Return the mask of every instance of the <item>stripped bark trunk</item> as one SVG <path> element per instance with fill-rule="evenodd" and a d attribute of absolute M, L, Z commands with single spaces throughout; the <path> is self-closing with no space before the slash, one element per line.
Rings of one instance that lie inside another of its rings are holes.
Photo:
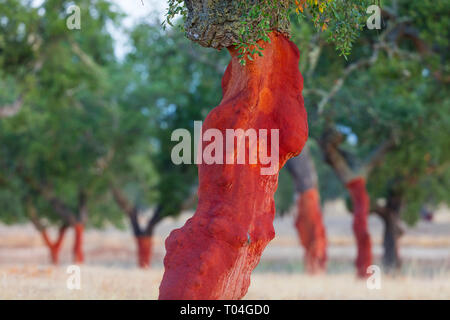
<path fill-rule="evenodd" d="M 67 229 L 68 228 L 64 226 L 59 229 L 57 238 L 54 242 L 50 240 L 46 229 L 41 230 L 41 235 L 44 241 L 50 252 L 50 256 L 51 262 L 55 265 L 59 264 L 59 256 L 63 241 Z"/>
<path fill-rule="evenodd" d="M 355 262 L 357 270 L 357 275 L 360 277 L 367 277 L 368 275 L 367 269 L 372 263 L 371 242 L 370 235 L 368 231 L 368 218 L 370 207 L 370 199 L 366 189 L 366 183 L 364 177 L 357 177 L 348 182 L 346 186 L 351 196 L 353 208 L 353 229 L 357 243 L 357 258 Z"/>
<path fill-rule="evenodd" d="M 152 217 L 148 222 L 146 227 L 142 228 L 139 222 L 139 211 L 136 205 L 131 204 L 124 193 L 117 186 L 112 186 L 111 190 L 114 198 L 119 207 L 123 210 L 130 220 L 136 244 L 137 263 L 140 268 L 145 269 L 149 268 L 151 264 L 153 236 L 155 226 L 160 222 L 163 217 L 162 214 L 162 206 L 157 206 Z"/>
<path fill-rule="evenodd" d="M 84 263 L 83 241 L 84 228 L 84 224 L 78 223 L 74 225 L 74 235 L 75 233 L 73 251 L 74 263 L 76 264 L 80 264 Z"/>
<path fill-rule="evenodd" d="M 298 231 L 301 242 L 305 249 L 305 265 L 307 273 L 314 274 L 323 273 L 326 269 L 327 256 L 326 251 L 327 243 L 325 230 L 322 219 L 318 189 L 314 188 L 301 193 L 298 200 L 298 210 L 299 210 L 295 225 Z"/>
<path fill-rule="evenodd" d="M 136 236 L 137 249 L 138 255 L 138 264 L 140 268 L 144 269 L 149 268 L 151 263 L 152 247 L 152 237 L 150 236 L 146 236 L 142 235 L 140 236 Z"/>
<path fill-rule="evenodd" d="M 37 230 L 40 234 L 45 244 L 49 250 L 51 262 L 56 265 L 59 263 L 59 256 L 62 245 L 67 228 L 67 225 L 64 225 L 59 228 L 58 233 L 57 239 L 53 242 L 48 235 L 46 227 L 42 224 L 37 214 L 37 211 L 32 202 L 31 199 L 27 199 L 26 204 L 27 202 L 27 213 L 32 223 Z"/>
<path fill-rule="evenodd" d="M 370 209 L 370 199 L 366 187 L 366 176 L 375 163 L 380 161 L 381 156 L 388 149 L 389 145 L 383 146 L 377 149 L 371 156 L 369 160 L 362 168 L 355 169 L 351 167 L 345 153 L 338 148 L 340 143 L 343 141 L 343 136 L 335 130 L 326 130 L 319 142 L 326 161 L 333 169 L 340 180 L 346 187 L 350 194 L 353 206 L 353 229 L 357 245 L 357 257 L 355 263 L 358 277 L 364 278 L 368 276 L 367 269 L 372 263 L 372 250 L 370 236 L 367 222 Z"/>
<path fill-rule="evenodd" d="M 74 230 L 74 235 L 73 256 L 73 260 L 75 264 L 84 264 L 84 252 L 83 243 L 85 224 L 87 220 L 88 215 L 87 202 L 87 197 L 86 193 L 80 189 L 78 199 L 78 205 L 76 223 L 73 224 Z"/>
<path fill-rule="evenodd" d="M 384 246 L 383 263 L 385 269 L 388 273 L 395 272 L 400 269 L 401 265 L 401 261 L 399 253 L 399 246 L 398 241 L 401 235 L 398 226 L 398 218 L 396 212 L 390 212 L 384 220 L 384 229 L 383 248 Z"/>
<path fill-rule="evenodd" d="M 277 186 L 278 170 L 272 175 L 261 175 L 262 164 L 203 164 L 199 165 L 199 186 L 197 211 L 182 228 L 173 231 L 166 241 L 165 272 L 160 287 L 160 299 L 240 299 L 246 294 L 250 281 L 251 272 L 259 262 L 262 252 L 274 235 L 273 222 L 275 210 L 273 196 Z M 303 81 L 298 69 L 299 53 L 297 47 L 284 36 L 272 31 L 270 43 L 258 42 L 264 49 L 264 56 L 257 58 L 245 67 L 240 66 L 237 50 L 229 48 L 232 59 L 222 80 L 223 96 L 221 104 L 210 112 L 203 125 L 203 132 L 210 128 L 219 129 L 224 137 L 227 129 L 279 129 L 279 156 L 277 169 L 290 158 L 300 153 L 307 138 L 307 121 L 301 93 Z M 246 143 L 245 148 L 246 154 L 252 154 L 259 149 Z M 267 141 L 260 142 L 271 146 L 271 138 L 267 136 Z M 222 161 L 226 163 L 227 153 Z M 236 154 L 236 145 L 234 150 L 234 161 Z"/>
<path fill-rule="evenodd" d="M 305 268 L 308 273 L 315 274 L 325 271 L 327 258 L 326 251 L 327 242 L 325 228 L 323 223 L 318 186 L 318 178 L 314 163 L 310 154 L 309 147 L 305 146 L 300 156 L 290 159 L 286 165 L 293 178 L 298 196 L 298 214 L 295 223 L 300 241 L 305 250 Z"/>

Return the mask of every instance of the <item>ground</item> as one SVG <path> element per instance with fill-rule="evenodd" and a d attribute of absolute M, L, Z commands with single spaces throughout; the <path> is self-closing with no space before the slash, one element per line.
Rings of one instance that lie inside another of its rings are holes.
<path fill-rule="evenodd" d="M 269 245 L 252 277 L 252 282 L 245 299 L 450 299 L 450 214 L 447 209 L 442 209 L 436 214 L 433 222 L 422 221 L 414 229 L 408 229 L 402 240 L 401 255 L 405 258 L 401 274 L 396 276 L 381 275 L 381 289 L 369 289 L 366 282 L 354 278 L 353 262 L 355 250 L 351 229 L 351 216 L 345 212 L 341 202 L 327 204 L 325 208 L 325 222 L 330 245 L 328 250 L 329 262 L 327 275 L 311 276 L 304 274 L 302 264 L 302 252 L 293 228 L 294 212 L 275 220 L 276 237 Z M 111 228 L 101 231 L 89 230 L 85 236 L 86 264 L 81 267 L 81 290 L 67 290 L 67 281 L 70 275 L 65 272 L 71 258 L 70 251 L 74 235 L 69 233 L 63 247 L 60 266 L 55 267 L 48 264 L 48 253 L 36 231 L 30 225 L 16 226 L 0 226 L 0 299 L 157 299 L 158 288 L 163 272 L 164 240 L 171 230 L 182 225 L 190 213 L 186 213 L 177 220 L 167 219 L 157 228 L 154 243 L 154 253 L 151 270 L 136 269 L 134 240 L 128 230 L 121 231 Z M 380 265 L 382 227 L 377 217 L 370 217 L 370 230 L 374 244 L 374 263 Z"/>

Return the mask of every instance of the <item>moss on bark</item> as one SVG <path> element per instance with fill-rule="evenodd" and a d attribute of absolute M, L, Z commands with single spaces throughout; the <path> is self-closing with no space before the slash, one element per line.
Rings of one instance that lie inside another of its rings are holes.
<path fill-rule="evenodd" d="M 205 47 L 211 47 L 217 49 L 227 48 L 238 42 L 239 32 L 241 28 L 241 23 L 244 13 L 242 7 L 238 4 L 243 0 L 185 0 L 185 2 L 188 13 L 185 23 L 186 36 L 191 40 Z M 285 14 L 277 14 L 272 14 L 273 18 L 270 25 L 270 29 L 281 33 L 289 37 L 289 21 Z M 287 0 L 279 1 L 279 7 L 287 6 Z M 252 41 L 259 40 L 255 34 L 253 39 L 246 39 Z M 262 1 L 260 0 L 250 0 L 250 4 Z M 254 23 L 258 22 L 259 17 L 255 19 Z"/>

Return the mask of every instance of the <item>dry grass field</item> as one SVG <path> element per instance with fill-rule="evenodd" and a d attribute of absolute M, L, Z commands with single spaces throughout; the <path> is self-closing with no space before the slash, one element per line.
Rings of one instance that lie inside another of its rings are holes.
<path fill-rule="evenodd" d="M 421 222 L 413 229 L 408 229 L 402 240 L 402 255 L 405 261 L 400 275 L 394 276 L 381 275 L 381 290 L 368 290 L 366 282 L 354 278 L 352 263 L 355 253 L 354 242 L 351 231 L 351 216 L 345 213 L 340 202 L 325 206 L 325 219 L 329 241 L 329 263 L 327 275 L 309 276 L 302 271 L 302 252 L 292 226 L 293 214 L 275 220 L 275 225 L 277 236 L 269 245 L 252 277 L 252 281 L 246 299 L 450 299 L 450 214 L 444 208 L 437 213 L 433 222 Z M 66 283 L 69 276 L 65 271 L 70 262 L 71 232 L 66 239 L 61 257 L 62 263 L 56 267 L 48 265 L 47 252 L 38 234 L 30 225 L 6 227 L 0 224 L 0 299 L 157 299 L 158 287 L 163 273 L 164 239 L 172 229 L 181 226 L 189 213 L 177 220 L 166 219 L 157 229 L 154 245 L 154 254 L 151 270 L 140 270 L 135 267 L 135 248 L 130 232 L 111 229 L 100 231 L 92 230 L 87 232 L 85 241 L 86 263 L 81 269 L 81 290 L 68 290 Z M 382 226 L 376 217 L 370 217 L 370 228 L 374 244 L 374 263 L 380 264 Z"/>

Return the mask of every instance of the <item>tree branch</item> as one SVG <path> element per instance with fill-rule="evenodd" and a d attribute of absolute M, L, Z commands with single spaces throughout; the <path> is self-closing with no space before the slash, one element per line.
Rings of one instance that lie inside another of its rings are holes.
<path fill-rule="evenodd" d="M 387 153 L 395 146 L 395 142 L 393 138 L 389 138 L 374 149 L 364 162 L 364 164 L 360 167 L 359 171 L 362 172 L 363 177 L 364 176 L 368 176 L 371 171 L 378 165 L 379 165 L 382 160 L 386 154 Z"/>
<path fill-rule="evenodd" d="M 74 212 L 59 199 L 55 196 L 49 188 L 41 185 L 36 182 L 30 177 L 27 176 L 23 178 L 27 184 L 35 191 L 41 195 L 52 207 L 60 216 L 63 220 L 65 224 L 70 225 L 75 225 L 76 221 Z"/>
<path fill-rule="evenodd" d="M 351 167 L 347 160 L 338 147 L 343 140 L 343 136 L 338 132 L 334 129 L 330 129 L 324 133 L 319 141 L 320 146 L 326 162 L 333 168 L 336 174 L 342 183 L 346 184 L 350 181 L 358 176 L 356 172 Z"/>
<path fill-rule="evenodd" d="M 117 204 L 122 210 L 129 218 L 132 226 L 133 232 L 136 236 L 140 236 L 142 232 L 139 224 L 138 217 L 138 210 L 136 206 L 131 204 L 122 190 L 115 186 L 111 184 L 111 190 L 114 198 Z"/>
<path fill-rule="evenodd" d="M 341 76 L 334 83 L 334 84 L 327 94 L 322 96 L 322 98 L 317 107 L 319 115 L 323 113 L 325 107 L 329 102 L 339 91 L 342 87 L 346 80 L 350 75 L 352 73 L 360 68 L 373 65 L 377 61 L 380 46 L 376 45 L 375 44 L 372 56 L 366 59 L 362 59 L 356 62 L 351 64 L 345 68 Z"/>
<path fill-rule="evenodd" d="M 30 200 L 28 200 L 27 203 L 27 213 L 30 220 L 35 227 L 39 232 L 43 232 L 47 229 L 46 228 L 41 222 L 38 217 L 36 210 L 36 208 L 32 205 Z"/>
<path fill-rule="evenodd" d="M 152 217 L 148 222 L 147 226 L 144 232 L 145 235 L 150 236 L 153 234 L 154 228 L 156 225 L 157 224 L 163 219 L 162 212 L 163 207 L 160 205 L 158 205 L 155 209 Z"/>

